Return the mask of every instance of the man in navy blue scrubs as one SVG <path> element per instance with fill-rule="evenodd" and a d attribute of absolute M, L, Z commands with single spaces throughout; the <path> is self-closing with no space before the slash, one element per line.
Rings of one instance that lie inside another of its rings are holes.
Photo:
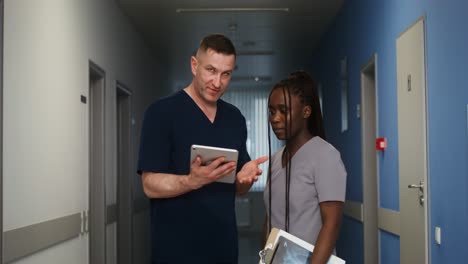
<path fill-rule="evenodd" d="M 247 132 L 245 119 L 236 107 L 220 99 L 229 84 L 235 66 L 236 54 L 235 49 L 231 41 L 223 35 L 215 34 L 204 37 L 196 54 L 191 58 L 192 82 L 184 89 L 154 102 L 145 113 L 141 137 L 138 167 L 138 171 L 142 176 L 142 181 L 145 194 L 151 199 L 152 243 L 152 263 L 164 264 L 237 264 L 238 252 L 238 243 L 235 213 L 235 194 L 246 193 L 262 172 L 258 166 L 267 160 L 265 156 L 251 161 L 246 149 Z M 238 149 L 239 153 L 238 164 L 233 162 L 223 163 L 223 158 L 219 158 L 210 164 L 203 167 L 199 158 L 190 162 L 190 149 L 192 144 Z M 233 172 L 237 172 L 235 184 L 215 182 L 219 179 Z"/>

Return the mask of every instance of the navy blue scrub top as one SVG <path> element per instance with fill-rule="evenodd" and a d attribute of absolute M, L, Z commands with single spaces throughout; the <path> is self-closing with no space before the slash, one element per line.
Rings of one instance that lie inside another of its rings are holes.
<path fill-rule="evenodd" d="M 237 263 L 238 247 L 237 231 L 235 213 L 235 184 L 219 183 L 214 182 L 199 189 L 174 198 L 160 199 L 151 199 L 152 243 L 152 257 L 153 263 L 198 263 L 202 264 L 219 263 Z M 182 175 L 187 175 L 190 171 L 190 148 L 192 144 L 204 145 L 235 149 L 239 150 L 238 171 L 250 158 L 246 150 L 246 141 L 247 135 L 245 119 L 237 108 L 221 100 L 218 101 L 216 117 L 213 124 L 206 116 L 186 92 L 182 90 L 170 96 L 161 99 L 152 104 L 146 111 L 142 129 L 138 166 L 138 173 L 144 171 Z"/>

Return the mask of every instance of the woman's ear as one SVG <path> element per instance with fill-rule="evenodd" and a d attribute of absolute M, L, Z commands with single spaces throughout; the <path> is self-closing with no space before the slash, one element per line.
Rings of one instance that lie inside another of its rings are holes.
<path fill-rule="evenodd" d="M 311 106 L 308 105 L 304 107 L 303 110 L 303 117 L 306 119 L 310 117 L 311 113 Z"/>

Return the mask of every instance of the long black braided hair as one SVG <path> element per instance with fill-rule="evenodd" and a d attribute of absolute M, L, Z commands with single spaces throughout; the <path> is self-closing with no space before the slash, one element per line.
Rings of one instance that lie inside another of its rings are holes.
<path fill-rule="evenodd" d="M 287 107 L 286 115 L 289 115 L 285 119 L 286 145 L 281 158 L 286 160 L 286 169 L 285 202 L 285 231 L 289 232 L 289 205 L 291 174 L 291 153 L 286 142 L 289 140 L 292 128 L 291 101 L 291 96 L 298 96 L 302 105 L 309 105 L 311 108 L 311 114 L 308 119 L 307 126 L 310 133 L 314 136 L 318 136 L 325 140 L 326 139 L 325 134 L 322 115 L 320 106 L 320 102 L 317 90 L 317 83 L 304 71 L 297 71 L 290 74 L 287 79 L 282 80 L 273 86 L 268 98 L 268 106 L 270 103 L 270 98 L 272 93 L 277 89 L 282 89 L 284 101 L 284 103 Z M 268 170 L 268 187 L 269 193 L 268 197 L 269 201 L 268 224 L 268 230 L 271 230 L 272 226 L 271 222 L 272 202 L 271 160 L 271 133 L 269 128 L 268 130 L 269 163 Z"/>

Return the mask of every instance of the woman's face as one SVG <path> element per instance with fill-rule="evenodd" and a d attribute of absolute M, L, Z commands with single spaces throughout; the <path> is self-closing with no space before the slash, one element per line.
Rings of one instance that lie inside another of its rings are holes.
<path fill-rule="evenodd" d="M 269 120 L 271 127 L 278 139 L 282 140 L 293 139 L 299 134 L 307 131 L 307 119 L 310 114 L 305 111 L 310 111 L 310 107 L 306 107 L 301 102 L 299 96 L 294 95 L 290 95 L 290 100 L 288 97 L 288 90 L 281 87 L 278 87 L 271 92 L 268 108 L 269 108 Z M 288 129 L 288 138 L 286 138 L 286 129 Z M 287 105 L 291 102 L 291 106 Z"/>

